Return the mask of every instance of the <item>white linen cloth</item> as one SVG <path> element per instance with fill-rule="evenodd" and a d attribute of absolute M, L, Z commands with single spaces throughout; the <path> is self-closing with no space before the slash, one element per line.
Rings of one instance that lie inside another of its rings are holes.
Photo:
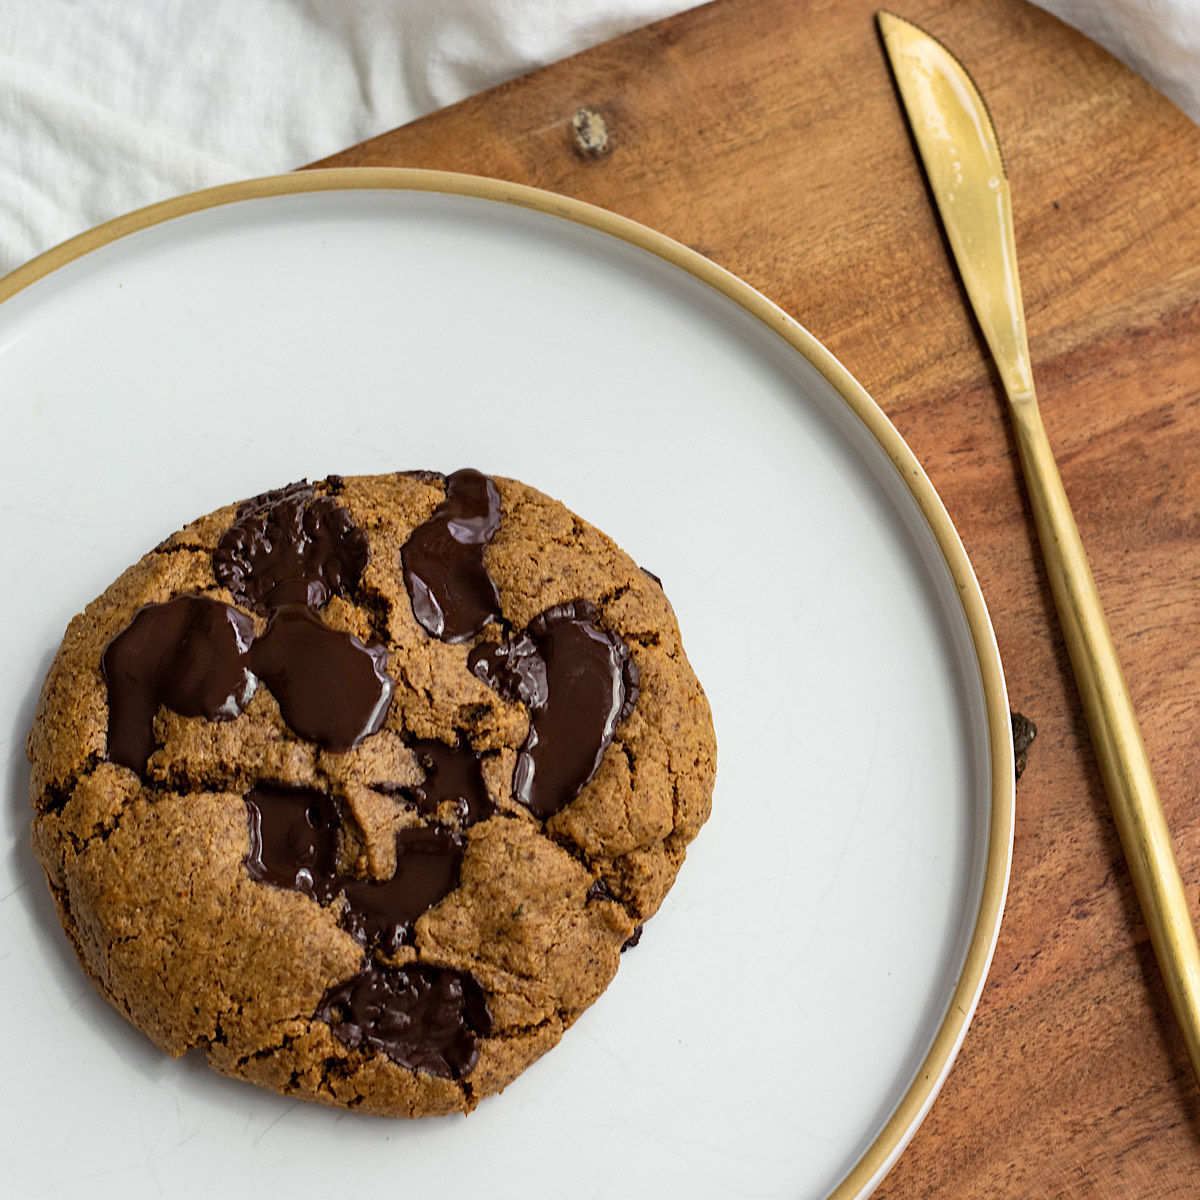
<path fill-rule="evenodd" d="M 152 0 L 1 0 L 0 5 L 0 275 L 79 231 L 148 203 L 213 184 L 293 169 L 503 81 L 691 6 L 688 0 Z M 1200 0 L 1042 0 L 1044 6 L 1080 28 L 1142 73 L 1194 118 L 1200 121 Z"/>

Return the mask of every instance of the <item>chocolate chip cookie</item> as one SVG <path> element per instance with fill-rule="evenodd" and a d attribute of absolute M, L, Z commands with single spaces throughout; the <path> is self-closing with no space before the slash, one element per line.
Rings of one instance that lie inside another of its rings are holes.
<path fill-rule="evenodd" d="M 420 1116 L 470 1110 L 550 1049 L 615 976 L 621 954 L 659 907 L 710 807 L 716 751 L 710 713 L 659 581 L 561 504 L 520 483 L 463 469 L 447 477 L 426 471 L 295 484 L 204 516 L 157 546 L 71 622 L 44 684 L 29 741 L 34 847 L 79 960 L 99 991 L 172 1056 L 200 1046 L 217 1070 L 287 1094 L 389 1116 Z"/>

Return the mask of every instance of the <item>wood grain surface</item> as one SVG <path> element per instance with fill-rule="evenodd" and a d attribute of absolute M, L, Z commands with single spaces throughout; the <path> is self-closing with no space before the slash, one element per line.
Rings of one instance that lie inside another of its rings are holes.
<path fill-rule="evenodd" d="M 1020 782 L 1012 886 L 994 965 L 959 1059 L 923 1127 L 876 1195 L 891 1200 L 925 1197 L 1200 1197 L 1200 1092 L 1187 1064 L 1110 819 L 1037 548 L 1002 399 L 948 256 L 865 0 L 717 0 L 353 148 L 320 165 L 406 165 L 465 171 L 541 186 L 608 207 L 695 247 L 766 293 L 825 342 L 880 403 L 923 463 L 959 528 L 993 614 L 1012 704 L 1039 728 Z M 1074 31 L 1020 0 L 907 0 L 895 10 L 939 36 L 966 64 L 990 104 L 1010 172 L 1030 338 L 1043 411 L 1141 720 L 1194 914 L 1200 913 L 1200 617 L 1200 129 L 1132 73 Z"/>

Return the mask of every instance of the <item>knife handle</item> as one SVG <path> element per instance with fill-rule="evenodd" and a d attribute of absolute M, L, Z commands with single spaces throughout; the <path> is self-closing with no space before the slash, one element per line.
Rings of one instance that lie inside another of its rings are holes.
<path fill-rule="evenodd" d="M 1196 1077 L 1200 1080 L 1200 950 L 1162 807 L 1132 704 L 1082 542 L 1032 393 L 1009 400 L 1020 456 L 1048 576 L 1106 791 L 1146 925 Z"/>

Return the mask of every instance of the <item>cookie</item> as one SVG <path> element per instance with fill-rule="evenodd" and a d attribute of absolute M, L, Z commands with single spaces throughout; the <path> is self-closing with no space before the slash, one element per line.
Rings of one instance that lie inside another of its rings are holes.
<path fill-rule="evenodd" d="M 424 471 L 296 484 L 211 513 L 159 544 L 71 622 L 44 684 L 29 741 L 34 847 L 79 960 L 99 991 L 172 1056 L 202 1047 L 214 1069 L 286 1094 L 383 1115 L 412 1117 L 470 1110 L 544 1054 L 614 978 L 621 955 L 660 906 L 710 808 L 716 750 L 709 709 L 659 581 L 563 505 L 520 483 L 464 470 L 447 477 Z"/>

